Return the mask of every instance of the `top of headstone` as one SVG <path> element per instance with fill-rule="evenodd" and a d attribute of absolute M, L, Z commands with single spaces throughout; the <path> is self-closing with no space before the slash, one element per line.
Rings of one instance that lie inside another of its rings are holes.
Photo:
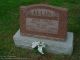
<path fill-rule="evenodd" d="M 54 8 L 60 10 L 67 11 L 67 9 L 65 8 L 55 6 L 44 4 L 33 4 L 35 5 L 24 6 L 20 6 L 20 8 L 29 8 L 37 6 L 35 7 L 39 6 L 46 7 Z"/>

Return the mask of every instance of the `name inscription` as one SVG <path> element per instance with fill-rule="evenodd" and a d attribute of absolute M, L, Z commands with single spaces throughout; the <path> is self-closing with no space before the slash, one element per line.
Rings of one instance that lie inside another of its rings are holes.
<path fill-rule="evenodd" d="M 41 8 L 43 9 L 39 8 L 34 9 L 30 10 L 29 9 L 28 16 L 41 16 L 54 17 L 59 17 L 59 14 L 56 12 L 52 10 L 45 9 Z"/>

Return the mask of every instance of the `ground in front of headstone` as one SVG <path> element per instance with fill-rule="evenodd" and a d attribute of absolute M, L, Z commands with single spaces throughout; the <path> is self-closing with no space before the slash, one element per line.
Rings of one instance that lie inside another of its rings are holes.
<path fill-rule="evenodd" d="M 8 56 L 0 56 L 0 59 L 5 60 L 14 60 L 12 59 L 17 60 L 65 60 L 63 59 L 69 60 L 70 58 L 70 56 L 62 55 L 57 54 L 59 55 L 55 54 L 49 53 L 44 54 L 46 55 L 41 55 L 37 54 L 31 50 L 29 49 L 21 48 L 17 47 L 13 46 L 15 47 L 12 47 L 10 51 L 7 55 Z"/>

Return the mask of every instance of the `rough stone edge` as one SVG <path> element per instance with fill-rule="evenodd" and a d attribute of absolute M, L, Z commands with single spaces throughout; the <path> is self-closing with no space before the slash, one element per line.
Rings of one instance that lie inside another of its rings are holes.
<path fill-rule="evenodd" d="M 58 43 L 63 43 L 64 44 L 62 48 L 64 48 L 65 50 L 67 50 L 67 52 L 65 53 L 65 51 L 64 52 L 63 54 L 66 54 L 66 55 L 71 55 L 73 51 L 73 33 L 72 32 L 67 32 L 68 35 L 70 33 L 72 35 L 66 38 L 69 38 L 70 37 L 72 40 L 70 42 L 66 40 L 66 41 L 63 42 L 61 41 L 61 42 L 60 41 L 52 41 L 58 44 Z M 16 37 L 18 39 L 18 36 L 16 36 L 18 33 L 20 33 L 20 30 L 18 30 L 18 32 L 13 37 L 15 44 L 17 47 L 28 48 L 31 49 L 31 47 L 28 46 L 25 46 L 25 45 L 17 45 L 15 40 L 16 40 Z M 52 49 L 49 50 L 48 48 L 47 51 L 52 53 L 55 53 L 55 54 L 62 54 L 61 53 L 56 51 L 56 52 L 52 52 L 55 51 L 55 50 Z M 67 48 L 64 45 L 66 45 L 66 42 L 68 43 L 70 43 L 68 44 L 68 51 Z M 43 39 L 45 43 L 45 41 L 48 41 L 48 40 Z M 22 37 L 25 38 L 24 40 L 26 39 L 26 36 Z M 50 42 L 52 42 L 51 40 L 49 40 Z M 32 38 L 34 38 L 33 36 Z M 70 40 L 70 39 L 67 39 Z M 69 44 L 71 44 L 69 45 Z M 21 36 L 21 35 L 20 35 Z M 72 37 L 71 37 L 72 36 Z M 29 37 L 30 38 L 30 37 Z M 38 39 L 38 38 L 37 38 Z M 38 41 L 38 40 L 37 40 Z M 57 43 L 58 42 L 58 43 Z M 65 47 L 65 48 L 64 47 Z"/>

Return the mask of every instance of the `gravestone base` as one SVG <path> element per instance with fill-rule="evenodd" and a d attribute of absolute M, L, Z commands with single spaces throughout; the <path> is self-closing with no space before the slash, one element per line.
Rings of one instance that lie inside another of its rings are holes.
<path fill-rule="evenodd" d="M 47 46 L 46 47 L 47 51 L 53 53 L 58 54 L 62 54 L 71 55 L 73 50 L 73 33 L 71 32 L 67 32 L 67 37 L 65 41 L 59 41 L 46 39 L 41 38 L 37 38 L 33 37 L 23 36 L 20 34 L 20 30 L 18 30 L 18 31 L 13 37 L 15 44 L 17 47 L 27 48 L 32 49 L 31 47 L 32 43 L 33 42 L 37 41 L 41 41 L 45 43 Z"/>

